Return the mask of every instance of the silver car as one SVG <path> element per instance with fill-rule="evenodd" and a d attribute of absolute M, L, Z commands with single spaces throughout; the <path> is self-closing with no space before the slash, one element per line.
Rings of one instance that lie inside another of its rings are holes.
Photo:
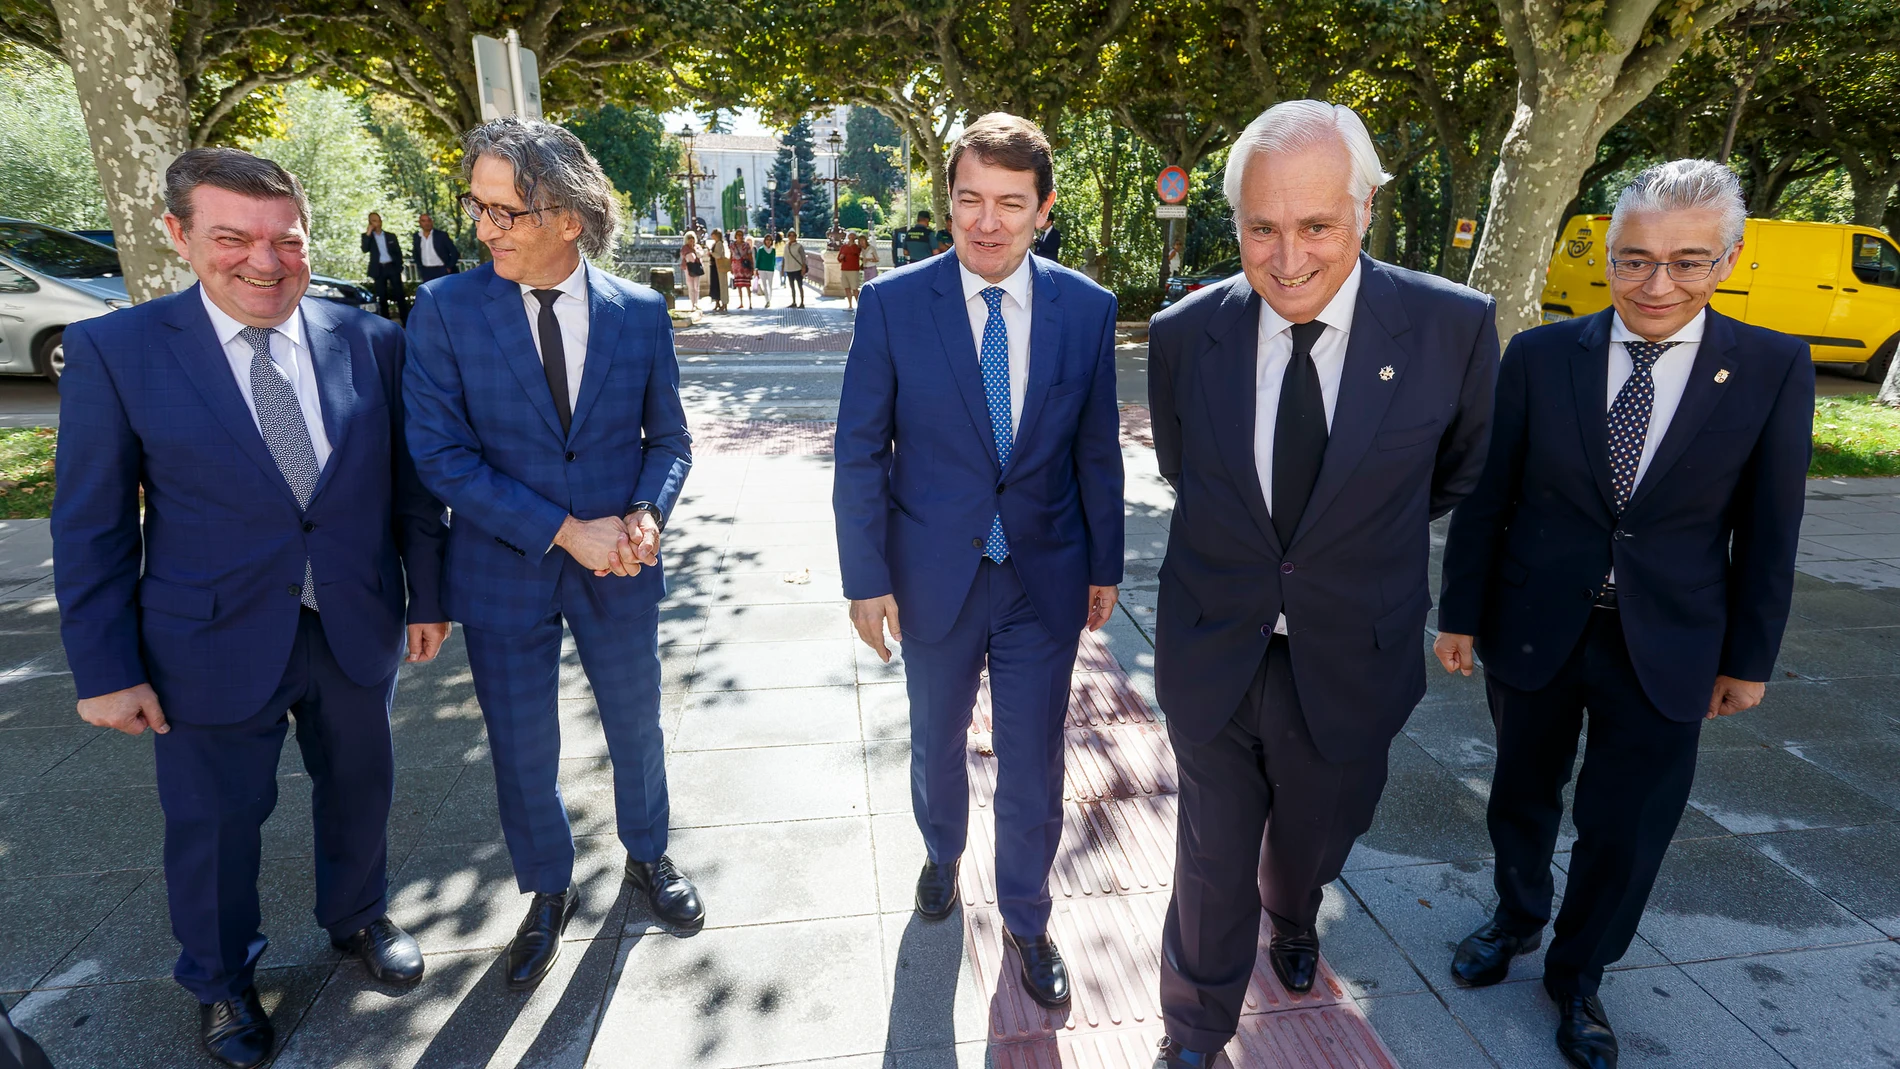
<path fill-rule="evenodd" d="M 114 309 L 131 306 L 115 249 L 42 224 L 0 217 L 0 374 L 40 374 L 56 384 L 64 367 L 63 330 L 70 323 L 103 315 Z"/>

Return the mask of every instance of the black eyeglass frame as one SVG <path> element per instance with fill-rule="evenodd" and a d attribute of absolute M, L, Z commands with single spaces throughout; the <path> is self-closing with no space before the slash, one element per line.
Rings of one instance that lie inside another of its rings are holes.
<path fill-rule="evenodd" d="M 457 204 L 471 220 L 479 222 L 485 212 L 496 228 L 506 231 L 513 229 L 518 219 L 527 216 L 538 216 L 544 212 L 561 210 L 561 206 L 553 205 L 518 211 L 485 204 L 468 191 L 457 197 Z"/>
<path fill-rule="evenodd" d="M 1640 259 L 1623 259 L 1611 258 L 1609 262 L 1616 277 L 1622 281 L 1649 281 L 1659 268 L 1666 268 L 1670 279 L 1681 283 L 1705 280 L 1725 257 L 1713 259 L 1684 259 L 1664 262 Z M 1641 274 L 1624 273 L 1626 264 Z"/>

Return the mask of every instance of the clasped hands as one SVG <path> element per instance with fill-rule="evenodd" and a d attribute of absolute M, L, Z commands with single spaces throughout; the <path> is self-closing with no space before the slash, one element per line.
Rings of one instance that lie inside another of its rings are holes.
<path fill-rule="evenodd" d="M 623 517 L 613 516 L 584 521 L 568 516 L 554 538 L 554 544 L 567 552 L 579 563 L 601 578 L 610 574 L 625 577 L 636 576 L 643 566 L 658 565 L 661 534 L 657 519 L 649 512 L 642 508 Z"/>

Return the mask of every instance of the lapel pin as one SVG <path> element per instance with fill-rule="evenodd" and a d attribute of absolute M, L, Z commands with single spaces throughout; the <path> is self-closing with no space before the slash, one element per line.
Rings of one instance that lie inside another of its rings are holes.
<path fill-rule="evenodd" d="M 1717 371 L 1714 377 L 1714 381 L 1719 384 L 1724 383 L 1729 379 L 1730 373 L 1728 369 L 1724 368 Z"/>
<path fill-rule="evenodd" d="M 1393 379 L 1395 375 L 1395 370 L 1390 364 L 1381 368 L 1379 376 L 1382 381 L 1389 381 Z"/>

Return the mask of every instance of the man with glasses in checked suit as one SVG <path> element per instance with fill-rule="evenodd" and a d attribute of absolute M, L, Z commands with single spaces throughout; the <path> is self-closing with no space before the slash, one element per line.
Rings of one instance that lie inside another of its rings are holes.
<path fill-rule="evenodd" d="M 1050 144 L 1033 123 L 996 112 L 969 125 L 948 157 L 955 250 L 885 274 L 864 287 L 839 407 L 834 501 L 844 589 L 859 636 L 887 662 L 886 635 L 902 642 L 910 705 L 913 809 L 928 850 L 916 891 L 916 911 L 928 921 L 950 916 L 958 901 L 958 872 L 970 818 L 965 748 L 980 677 L 988 667 L 998 771 L 994 808 L 998 905 L 1030 996 L 1047 1007 L 1069 1001 L 1067 969 L 1047 930 L 1052 904 L 1047 882 L 1062 830 L 1063 726 L 1080 630 L 1102 627 L 1115 605 L 1123 542 L 1123 478 L 1114 369 L 1115 298 L 1082 275 L 1028 253 L 1055 199 Z"/>
<path fill-rule="evenodd" d="M 1643 171 L 1619 196 L 1605 242 L 1611 309 L 1520 333 L 1502 357 L 1490 451 L 1479 487 L 1452 515 L 1435 652 L 1446 670 L 1472 674 L 1474 651 L 1482 656 L 1498 751 L 1488 810 L 1499 900 L 1495 915 L 1457 947 L 1451 970 L 1459 982 L 1478 987 L 1505 979 L 1511 957 L 1537 949 L 1553 910 L 1552 863 L 1567 782 L 1588 711 L 1588 738 L 1572 808 L 1578 831 L 1543 979 L 1560 1015 L 1555 1043 L 1570 1063 L 1591 1069 L 1616 1066 L 1617 1041 L 1597 992 L 1605 969 L 1625 954 L 1690 791 L 1702 722 L 1748 709 L 1762 701 L 1789 611 L 1811 440 L 1814 376 L 1806 343 L 1731 319 L 1708 307 L 1743 251 L 1744 203 L 1735 175 L 1710 160 L 1678 160 Z"/>

